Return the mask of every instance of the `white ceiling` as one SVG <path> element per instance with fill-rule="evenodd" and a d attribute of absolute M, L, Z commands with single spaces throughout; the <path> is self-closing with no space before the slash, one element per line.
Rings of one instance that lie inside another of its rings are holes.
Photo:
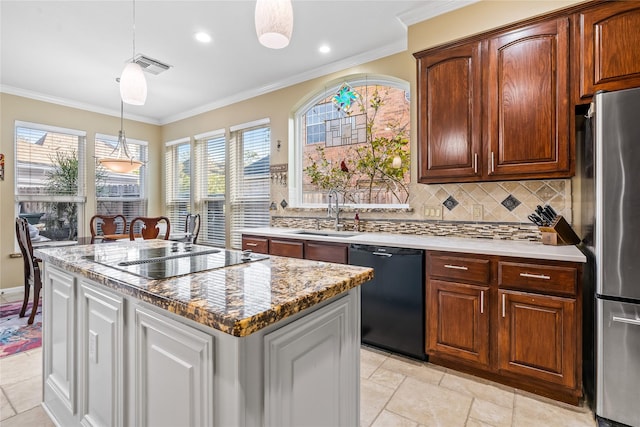
<path fill-rule="evenodd" d="M 197 1 L 175 0 L 136 0 L 136 52 L 172 65 L 171 69 L 159 75 L 146 74 L 149 94 L 145 106 L 125 106 L 125 116 L 153 124 L 164 124 L 293 84 L 405 50 L 407 42 L 407 26 L 476 1 L 456 0 L 404 1 L 293 0 L 294 28 L 290 45 L 282 50 L 271 50 L 258 44 L 254 24 L 255 0 Z M 112 115 L 119 116 L 119 89 L 115 80 L 132 54 L 133 29 L 133 2 L 129 0 L 81 1 L 60 1 L 0 0 L 0 91 Z M 207 31 L 214 40 L 207 45 L 194 41 L 195 31 Z M 318 47 L 325 43 L 331 46 L 330 54 L 319 54 Z"/>

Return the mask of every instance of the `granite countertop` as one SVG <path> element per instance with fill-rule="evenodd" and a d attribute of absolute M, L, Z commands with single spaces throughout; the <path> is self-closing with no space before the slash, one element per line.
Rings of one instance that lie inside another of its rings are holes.
<path fill-rule="evenodd" d="M 242 233 L 248 235 L 258 235 L 270 237 L 290 238 L 331 242 L 350 243 L 399 247 L 442 251 L 459 252 L 528 258 L 546 260 L 566 261 L 583 263 L 587 261 L 585 256 L 575 245 L 557 246 L 545 245 L 539 242 L 450 237 L 409 235 L 403 234 L 379 233 L 357 233 L 353 231 L 311 230 L 305 230 L 290 228 L 265 227 L 261 228 L 243 229 Z M 305 232 L 329 233 L 325 236 L 309 234 L 299 234 Z"/>
<path fill-rule="evenodd" d="M 111 256 L 117 254 L 135 254 L 150 248 L 166 248 L 174 243 L 161 240 L 147 240 L 36 249 L 36 255 L 45 261 L 66 271 L 78 274 L 121 294 L 133 297 L 220 331 L 239 337 L 246 336 L 278 321 L 354 288 L 373 278 L 373 270 L 368 268 L 274 256 L 232 266 L 199 272 L 166 279 L 150 279 L 86 259 L 85 257 Z M 196 249 L 214 249 L 195 244 Z"/>

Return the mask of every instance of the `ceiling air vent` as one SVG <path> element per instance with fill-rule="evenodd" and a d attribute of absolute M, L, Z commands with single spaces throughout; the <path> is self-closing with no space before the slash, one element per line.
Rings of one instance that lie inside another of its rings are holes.
<path fill-rule="evenodd" d="M 163 63 L 159 61 L 146 56 L 142 54 L 139 54 L 134 57 L 134 62 L 138 64 L 143 70 L 151 74 L 157 75 L 169 69 L 171 66 Z"/>

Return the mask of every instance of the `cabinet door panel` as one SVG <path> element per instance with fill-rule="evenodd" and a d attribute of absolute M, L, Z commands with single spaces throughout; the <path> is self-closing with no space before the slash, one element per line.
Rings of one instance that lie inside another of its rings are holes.
<path fill-rule="evenodd" d="M 555 176 L 570 176 L 569 93 L 568 76 L 569 70 L 568 19 L 564 18 L 528 27 L 489 40 L 489 53 L 488 94 L 486 108 L 488 120 L 488 162 L 489 176 L 500 177 L 504 175 L 523 176 L 542 174 L 546 177 Z"/>
<path fill-rule="evenodd" d="M 50 405 L 71 416 L 76 414 L 76 344 L 75 340 L 76 332 L 76 308 L 75 277 L 52 267 L 47 267 L 46 281 L 44 285 L 45 293 L 43 300 L 45 305 L 44 316 L 44 335 L 43 340 L 45 356 L 44 375 L 45 383 L 45 402 Z"/>
<path fill-rule="evenodd" d="M 213 371 L 213 346 L 212 337 L 194 329 L 171 320 L 141 307 L 135 308 L 135 379 L 136 383 L 135 396 L 136 426 L 188 426 L 211 425 L 213 416 L 211 412 Z"/>
<path fill-rule="evenodd" d="M 92 287 L 85 282 L 81 282 L 80 295 L 80 304 L 79 339 L 81 360 L 80 362 L 82 383 L 81 418 L 83 424 L 87 426 L 123 426 L 123 408 L 124 398 L 123 394 L 124 352 L 123 344 L 124 334 L 124 320 L 123 299 Z"/>
<path fill-rule="evenodd" d="M 502 304 L 498 330 L 498 344 L 499 348 L 498 365 L 500 370 L 535 378 L 569 387 L 575 387 L 576 383 L 575 363 L 577 346 L 575 313 L 576 301 L 572 299 L 539 295 L 520 292 L 499 290 L 499 297 Z"/>
<path fill-rule="evenodd" d="M 419 101 L 419 182 L 442 182 L 444 177 L 449 181 L 469 181 L 478 180 L 481 175 L 480 161 L 481 141 L 481 64 L 481 42 L 476 42 L 432 54 L 418 58 Z"/>
<path fill-rule="evenodd" d="M 427 286 L 427 351 L 431 353 L 447 354 L 480 364 L 487 365 L 489 361 L 489 320 L 488 309 L 489 287 L 485 287 L 440 281 L 430 279 Z"/>
<path fill-rule="evenodd" d="M 640 44 L 640 2 L 620 1 L 601 4 L 578 15 L 580 30 L 580 56 L 578 69 L 580 86 L 580 97 L 585 98 L 589 97 L 599 90 L 612 91 L 640 86 L 640 56 L 637 49 Z"/>
<path fill-rule="evenodd" d="M 306 426 L 350 426 L 357 425 L 359 410 L 359 396 L 357 384 L 359 368 L 359 347 L 354 347 L 348 344 L 355 341 L 359 343 L 359 336 L 354 339 L 353 334 L 359 335 L 359 329 L 353 320 L 353 312 L 357 310 L 358 299 L 356 294 L 355 298 L 342 298 L 331 304 L 330 308 L 311 314 L 302 320 L 283 327 L 264 336 L 265 367 L 264 376 L 265 399 L 265 426 L 283 427 Z M 345 389 L 355 391 L 345 393 Z"/>

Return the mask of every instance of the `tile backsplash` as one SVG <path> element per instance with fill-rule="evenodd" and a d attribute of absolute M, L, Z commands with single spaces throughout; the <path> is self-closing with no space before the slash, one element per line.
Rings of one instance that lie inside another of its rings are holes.
<path fill-rule="evenodd" d="M 571 179 L 553 180 L 538 180 L 448 184 L 412 184 L 410 188 L 409 208 L 399 209 L 359 209 L 362 231 L 378 231 L 435 235 L 447 235 L 502 239 L 539 240 L 540 235 L 536 227 L 526 217 L 535 210 L 537 205 L 549 204 L 571 224 L 572 218 Z M 277 211 L 272 211 L 271 225 L 281 227 L 316 228 L 330 228 L 333 224 L 326 219 L 326 208 L 295 208 L 278 206 Z M 285 186 L 271 185 L 271 198 L 276 201 L 286 199 L 288 190 Z M 352 221 L 355 209 L 346 206 L 342 215 L 347 228 Z"/>

